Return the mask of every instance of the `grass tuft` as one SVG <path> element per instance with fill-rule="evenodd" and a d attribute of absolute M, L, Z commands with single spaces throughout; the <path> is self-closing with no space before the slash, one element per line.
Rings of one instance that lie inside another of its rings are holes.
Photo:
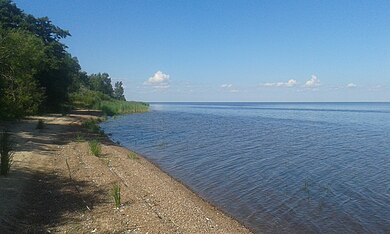
<path fill-rule="evenodd" d="M 12 150 L 13 144 L 10 138 L 10 134 L 7 132 L 1 132 L 0 135 L 0 159 L 1 157 L 0 164 L 0 175 L 2 175 L 6 176 L 9 172 L 12 162 L 13 153 Z"/>
<path fill-rule="evenodd" d="M 101 155 L 101 146 L 100 142 L 97 141 L 97 140 L 93 140 L 89 142 L 90 150 L 92 154 L 98 157 Z"/>
<path fill-rule="evenodd" d="M 114 184 L 113 188 L 112 189 L 112 196 L 114 199 L 116 209 L 117 208 L 119 208 L 121 204 L 121 188 L 119 184 L 118 182 L 118 184 Z"/>
<path fill-rule="evenodd" d="M 129 152 L 127 156 L 128 156 L 129 159 L 139 159 L 139 158 L 136 153 L 132 152 Z"/>
<path fill-rule="evenodd" d="M 80 133 L 77 133 L 75 141 L 77 142 L 81 142 L 85 141 L 85 140 L 84 136 Z"/>

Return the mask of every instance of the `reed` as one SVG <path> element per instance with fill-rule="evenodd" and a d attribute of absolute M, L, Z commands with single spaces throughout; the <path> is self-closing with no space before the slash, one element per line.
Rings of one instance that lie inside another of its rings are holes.
<path fill-rule="evenodd" d="M 94 107 L 101 110 L 102 110 L 105 115 L 111 116 L 121 114 L 138 113 L 147 112 L 149 109 L 149 105 L 145 103 L 140 102 L 136 102 L 122 101 L 114 100 L 116 101 L 103 101 L 99 103 Z"/>

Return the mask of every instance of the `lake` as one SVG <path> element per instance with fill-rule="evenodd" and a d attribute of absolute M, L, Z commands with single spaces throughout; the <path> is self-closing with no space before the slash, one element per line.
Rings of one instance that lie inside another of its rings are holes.
<path fill-rule="evenodd" d="M 112 139 L 137 152 L 158 165 L 163 170 L 188 186 L 194 191 L 256 232 L 275 233 L 308 233 L 312 232 L 331 233 L 390 233 L 390 103 L 152 103 L 150 113 L 126 115 L 110 119 L 101 124 L 104 131 L 111 134 Z"/>

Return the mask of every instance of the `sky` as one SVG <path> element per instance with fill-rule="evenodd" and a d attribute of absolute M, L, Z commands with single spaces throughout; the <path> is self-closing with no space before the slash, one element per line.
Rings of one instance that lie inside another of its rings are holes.
<path fill-rule="evenodd" d="M 279 102 L 390 101 L 390 0 L 323 0 L 290 0 L 255 1 L 247 0 L 168 0 L 164 1 L 132 0 L 14 0 L 18 7 L 37 17 L 48 16 L 54 24 L 70 31 L 72 36 L 64 40 L 73 56 L 77 57 L 84 71 L 89 73 L 108 72 L 113 81 L 122 80 L 125 86 L 125 95 L 128 100 L 157 101 L 231 101 Z"/>

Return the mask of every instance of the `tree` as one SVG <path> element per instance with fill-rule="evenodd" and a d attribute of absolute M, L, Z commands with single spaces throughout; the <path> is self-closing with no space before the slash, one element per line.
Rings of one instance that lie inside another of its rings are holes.
<path fill-rule="evenodd" d="M 44 89 L 46 98 L 45 103 L 46 109 L 51 110 L 59 110 L 60 106 L 68 101 L 68 95 L 71 87 L 74 82 L 79 78 L 80 72 L 80 66 L 75 58 L 72 58 L 70 54 L 66 54 L 63 58 L 52 61 L 45 61 L 45 69 L 43 70 L 35 76 L 39 82 L 40 86 Z"/>
<path fill-rule="evenodd" d="M 52 24 L 48 17 L 35 18 L 35 17 L 29 14 L 26 14 L 13 3 L 9 0 L 0 0 L 0 24 L 1 28 L 6 29 L 21 29 L 25 31 L 29 31 L 38 37 L 42 39 L 45 45 L 55 42 L 61 44 L 62 48 L 66 49 L 65 45 L 59 42 L 60 39 L 65 38 L 71 34 L 66 30 L 64 30 Z"/>
<path fill-rule="evenodd" d="M 4 119 L 17 118 L 36 113 L 43 98 L 43 90 L 39 88 L 34 76 L 42 67 L 42 61 L 45 59 L 44 46 L 43 42 L 32 34 L 28 32 L 17 30 L 6 31 L 0 28 L 0 100 L 0 118 Z"/>
<path fill-rule="evenodd" d="M 102 93 L 107 95 L 111 97 L 113 97 L 113 90 L 111 82 L 111 79 L 107 73 L 99 73 L 97 74 L 91 74 L 89 79 L 90 85 L 91 90 L 96 91 L 102 92 Z"/>
<path fill-rule="evenodd" d="M 46 17 L 37 18 L 22 11 L 10 0 L 0 0 L 0 119 L 13 119 L 35 114 L 41 111 L 58 111 L 79 97 L 81 102 L 95 104 L 104 101 L 114 101 L 113 98 L 125 101 L 122 81 L 116 83 L 114 92 L 109 75 L 105 73 L 93 74 L 89 76 L 81 70 L 78 60 L 67 52 L 67 46 L 59 41 L 71 34 L 67 31 L 56 26 Z"/>
<path fill-rule="evenodd" d="M 122 81 L 118 81 L 120 82 L 116 82 L 114 86 L 114 98 L 120 100 L 126 101 L 124 94 L 124 90 Z"/>
<path fill-rule="evenodd" d="M 22 11 L 13 3 L 9 0 L 0 0 L 0 24 L 1 28 L 6 29 L 14 29 L 18 27 L 22 24 L 24 15 Z"/>
<path fill-rule="evenodd" d="M 37 85 L 41 87 L 45 94 L 46 100 L 46 106 L 50 109 L 57 109 L 62 104 L 68 101 L 68 90 L 72 83 L 75 75 L 80 69 L 79 63 L 74 61 L 70 55 L 66 50 L 66 46 L 60 42 L 60 39 L 66 38 L 71 33 L 52 24 L 52 22 L 46 17 L 37 18 L 29 14 L 26 14 L 13 3 L 9 0 L 0 0 L 0 28 L 6 31 L 18 30 L 31 33 L 30 34 L 43 42 L 45 56 L 43 60 L 43 66 L 38 69 L 34 76 L 37 81 Z"/>

